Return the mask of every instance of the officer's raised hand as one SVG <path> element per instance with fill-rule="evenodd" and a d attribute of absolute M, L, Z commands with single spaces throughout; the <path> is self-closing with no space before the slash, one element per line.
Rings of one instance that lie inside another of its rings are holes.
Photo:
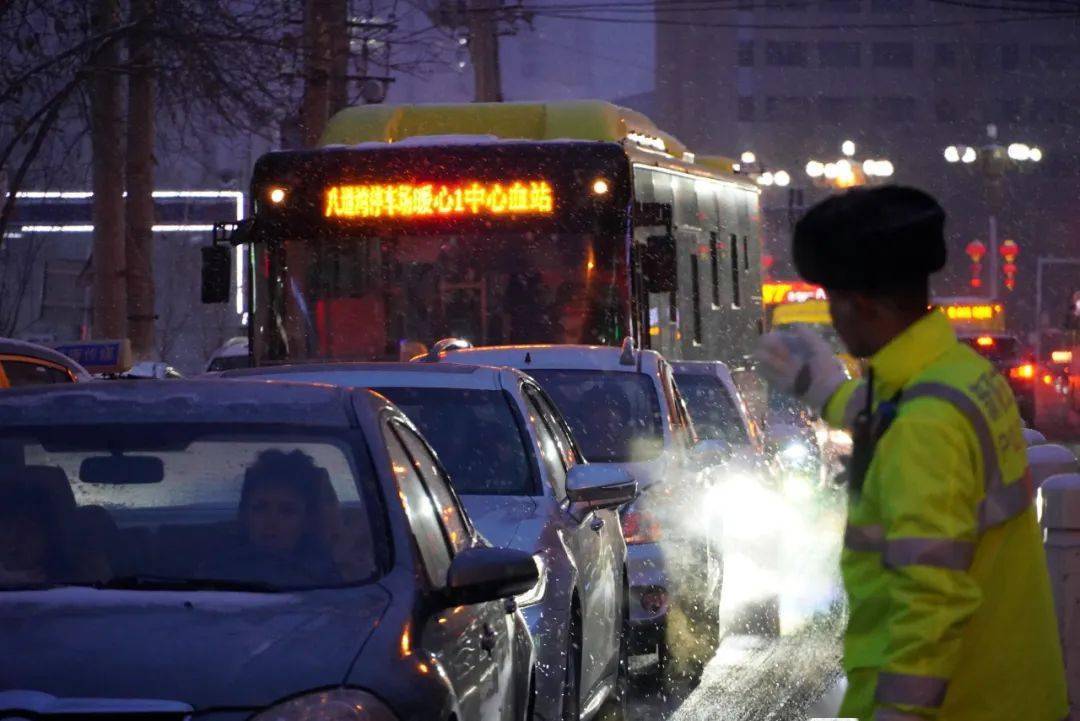
<path fill-rule="evenodd" d="M 759 365 L 760 372 L 773 387 L 798 399 L 816 411 L 820 411 L 832 395 L 847 378 L 844 368 L 826 341 L 817 332 L 805 327 L 797 327 L 791 330 L 781 330 L 770 332 L 761 338 L 754 355 Z"/>

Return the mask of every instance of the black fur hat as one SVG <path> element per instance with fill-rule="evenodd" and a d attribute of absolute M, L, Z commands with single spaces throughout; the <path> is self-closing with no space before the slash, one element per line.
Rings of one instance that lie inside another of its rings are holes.
<path fill-rule="evenodd" d="M 793 257 L 796 269 L 804 280 L 827 288 L 870 292 L 890 289 L 925 277 L 944 267 L 947 254 L 944 234 L 945 212 L 935 199 L 923 191 L 901 186 L 854 189 L 831 197 L 812 207 L 796 225 L 793 241 Z"/>

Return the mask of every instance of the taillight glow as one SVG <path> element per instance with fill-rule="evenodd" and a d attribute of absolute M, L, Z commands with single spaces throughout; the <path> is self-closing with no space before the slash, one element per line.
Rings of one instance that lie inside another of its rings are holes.
<path fill-rule="evenodd" d="M 977 338 L 976 342 L 979 347 L 991 347 L 995 345 L 994 339 L 990 336 L 981 336 Z"/>
<path fill-rule="evenodd" d="M 1042 377 L 1043 384 L 1048 386 L 1053 383 L 1053 376 L 1050 374 L 1044 374 Z"/>
<path fill-rule="evenodd" d="M 649 513 L 631 507 L 625 511 L 622 517 L 622 527 L 626 543 L 631 545 L 636 544 L 653 543 L 661 541 L 661 530 L 658 522 Z"/>
<path fill-rule="evenodd" d="M 1033 364 L 1029 363 L 1025 363 L 1011 369 L 1009 373 L 1010 378 L 1016 379 L 1027 380 L 1033 379 L 1035 376 L 1035 368 Z"/>

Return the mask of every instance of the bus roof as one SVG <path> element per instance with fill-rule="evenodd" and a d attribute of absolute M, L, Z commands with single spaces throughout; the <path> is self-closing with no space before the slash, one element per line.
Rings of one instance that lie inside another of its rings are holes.
<path fill-rule="evenodd" d="M 633 110 L 599 100 L 575 100 L 569 101 L 438 104 L 368 105 L 343 109 L 331 118 L 319 145 L 353 145 L 369 142 L 389 143 L 420 136 L 494 136 L 501 139 L 623 141 L 643 148 L 664 152 L 680 160 L 688 160 L 686 146 L 675 137 L 659 128 L 649 118 Z"/>

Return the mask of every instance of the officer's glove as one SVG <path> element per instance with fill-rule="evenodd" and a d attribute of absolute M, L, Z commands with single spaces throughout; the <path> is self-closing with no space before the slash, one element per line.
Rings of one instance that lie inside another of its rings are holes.
<path fill-rule="evenodd" d="M 826 341 L 817 333 L 805 327 L 796 327 L 795 329 L 774 331 L 762 336 L 754 355 L 759 364 L 759 371 L 773 387 L 800 400 L 814 410 L 820 412 L 832 395 L 847 378 L 844 368 Z"/>

